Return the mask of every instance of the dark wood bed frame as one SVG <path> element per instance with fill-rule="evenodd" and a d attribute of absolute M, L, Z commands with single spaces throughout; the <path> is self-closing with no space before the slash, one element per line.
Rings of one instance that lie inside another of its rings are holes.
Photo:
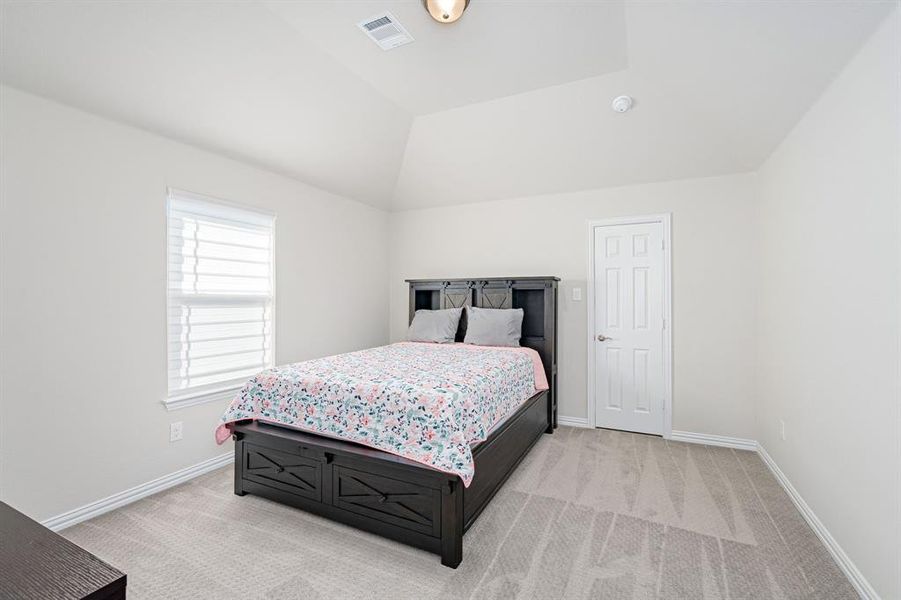
<path fill-rule="evenodd" d="M 483 442 L 474 448 L 475 477 L 467 489 L 458 476 L 445 473 L 394 455 L 357 444 L 259 422 L 244 422 L 234 425 L 235 454 L 234 492 L 242 496 L 249 493 L 312 512 L 440 555 L 442 564 L 456 569 L 462 560 L 462 537 L 543 432 L 552 433 L 557 424 L 556 371 L 557 277 L 525 277 L 472 279 L 410 280 L 410 320 L 416 310 L 472 306 L 486 308 L 523 308 L 524 316 L 521 345 L 538 350 L 547 374 L 550 389 L 535 394 Z M 461 342 L 466 329 L 465 311 L 456 338 Z"/>

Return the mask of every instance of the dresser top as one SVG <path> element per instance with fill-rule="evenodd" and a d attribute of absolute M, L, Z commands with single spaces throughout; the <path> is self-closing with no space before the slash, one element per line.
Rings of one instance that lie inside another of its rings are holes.
<path fill-rule="evenodd" d="M 90 553 L 0 501 L 0 598 L 77 600 L 109 597 L 115 590 L 124 590 L 127 576 Z"/>

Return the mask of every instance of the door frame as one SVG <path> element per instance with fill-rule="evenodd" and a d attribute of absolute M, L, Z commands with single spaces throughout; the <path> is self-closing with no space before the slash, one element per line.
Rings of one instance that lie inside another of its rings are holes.
<path fill-rule="evenodd" d="M 664 389 L 663 408 L 663 439 L 670 439 L 672 435 L 672 405 L 673 371 L 672 333 L 673 329 L 672 308 L 672 257 L 671 248 L 672 212 L 651 215 L 616 217 L 588 221 L 588 242 L 589 258 L 588 262 L 587 295 L 588 324 L 587 337 L 588 348 L 587 357 L 587 393 L 588 423 L 591 428 L 597 428 L 595 404 L 596 378 L 595 370 L 597 345 L 595 341 L 596 331 L 595 314 L 595 229 L 608 226 L 659 223 L 663 225 L 664 263 L 663 288 L 664 299 L 663 314 L 664 323 L 662 344 L 663 348 Z"/>

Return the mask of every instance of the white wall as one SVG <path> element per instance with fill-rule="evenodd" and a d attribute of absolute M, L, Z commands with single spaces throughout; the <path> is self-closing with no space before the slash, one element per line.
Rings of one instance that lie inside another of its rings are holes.
<path fill-rule="evenodd" d="M 899 259 L 899 205 L 901 198 L 899 138 L 901 27 L 896 9 L 760 170 L 760 278 L 758 334 L 758 439 L 882 598 L 901 598 L 899 508 L 901 385 L 899 378 L 899 320 L 901 263 Z M 786 441 L 779 436 L 780 419 L 786 424 Z"/>
<path fill-rule="evenodd" d="M 673 212 L 674 358 L 673 429 L 749 438 L 754 434 L 752 362 L 754 355 L 754 295 L 753 202 L 756 191 L 755 175 L 728 176 L 497 201 L 450 207 L 392 213 L 390 235 L 391 339 L 402 340 L 407 326 L 408 293 L 404 278 L 551 275 L 562 277 L 559 312 L 559 373 L 560 415 L 579 418 L 587 416 L 586 362 L 587 342 L 587 303 L 571 301 L 571 288 L 582 287 L 584 299 L 588 266 L 588 220 L 608 217 Z"/>
<path fill-rule="evenodd" d="M 218 402 L 168 413 L 160 402 L 166 395 L 166 233 L 165 210 L 167 185 L 273 210 L 278 214 L 275 252 L 277 269 L 276 360 L 283 363 L 385 343 L 387 336 L 387 214 L 282 177 L 4 87 L 0 89 L 2 128 L 0 204 L 2 211 L 2 320 L 0 405 L 0 498 L 38 519 L 50 517 L 231 450 L 213 443 L 213 429 L 225 405 Z M 184 441 L 168 443 L 169 422 L 184 421 Z M 359 302 L 360 289 L 366 289 L 366 302 Z"/>

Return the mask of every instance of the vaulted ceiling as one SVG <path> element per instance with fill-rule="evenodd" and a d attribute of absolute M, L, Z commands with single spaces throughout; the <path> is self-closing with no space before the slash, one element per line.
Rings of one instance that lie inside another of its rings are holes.
<path fill-rule="evenodd" d="M 824 2 L 773 1 L 659 2 L 597 0 L 522 2 L 473 1 L 463 18 L 451 26 L 433 22 L 417 1 L 90 2 L 2 0 L 0 18 L 0 82 L 261 166 L 381 208 L 403 209 L 747 171 L 760 165 L 896 3 L 865 0 Z M 355 24 L 387 9 L 411 32 L 416 41 L 388 52 L 380 50 Z M 622 93 L 637 100 L 630 113 L 614 114 L 609 101 Z"/>

